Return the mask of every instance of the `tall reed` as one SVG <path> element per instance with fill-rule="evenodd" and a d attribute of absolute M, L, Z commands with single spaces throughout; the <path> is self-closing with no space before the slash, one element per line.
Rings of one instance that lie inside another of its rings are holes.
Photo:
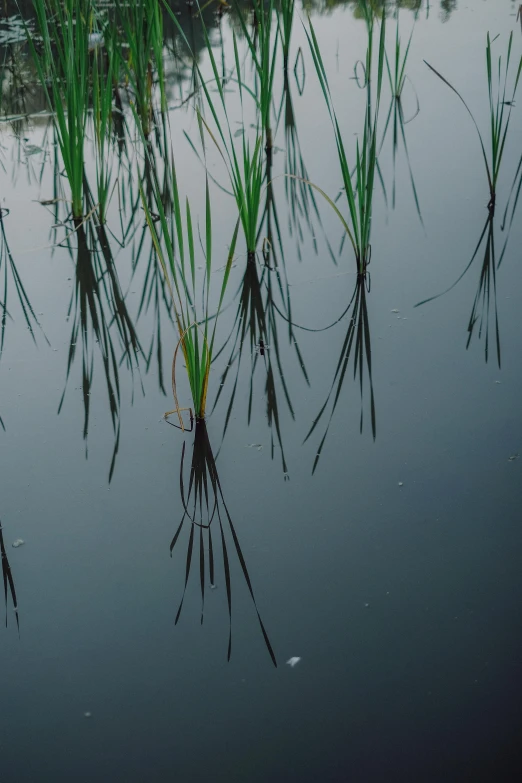
<path fill-rule="evenodd" d="M 152 129 L 154 110 L 153 100 L 155 81 L 159 85 L 160 99 L 160 108 L 163 113 L 166 109 L 166 98 L 164 78 L 163 51 L 163 21 L 161 0 L 133 0 L 129 3 L 124 0 L 116 0 L 117 18 L 122 29 L 125 49 L 121 51 L 121 59 L 126 77 L 130 85 L 137 112 L 144 135 L 147 139 Z"/>
<path fill-rule="evenodd" d="M 89 106 L 89 49 L 88 34 L 93 16 L 92 0 L 33 0 L 40 40 L 36 42 L 26 25 L 27 40 L 49 108 L 53 112 L 61 155 L 71 190 L 73 216 L 77 221 L 82 217 L 84 202 L 83 196 L 84 180 L 84 147 Z"/>
<path fill-rule="evenodd" d="M 510 33 L 505 60 L 505 68 L 502 67 L 502 59 L 500 55 L 494 69 L 492 53 L 492 42 L 488 31 L 486 43 L 486 69 L 488 93 L 490 134 L 488 143 L 489 149 L 489 155 L 486 149 L 486 143 L 473 114 L 461 94 L 451 83 L 426 61 L 426 65 L 454 92 L 461 101 L 471 118 L 477 132 L 485 165 L 490 194 L 488 209 L 495 210 L 497 183 L 499 175 L 514 102 L 522 69 L 522 55 L 519 59 L 515 74 L 512 92 L 508 93 L 508 80 L 510 76 L 510 67 L 513 37 L 513 32 Z"/>
<path fill-rule="evenodd" d="M 348 215 L 344 216 L 332 199 L 317 186 L 313 186 L 320 192 L 337 214 L 353 247 L 358 275 L 364 275 L 371 256 L 371 247 L 370 243 L 375 179 L 378 174 L 377 147 L 378 124 L 385 54 L 385 12 L 382 13 L 378 50 L 377 71 L 377 86 L 375 96 L 375 105 L 372 90 L 373 79 L 372 75 L 374 38 L 374 23 L 373 9 L 368 0 L 360 0 L 359 5 L 366 23 L 368 38 L 364 69 L 365 75 L 366 100 L 365 115 L 362 139 L 356 146 L 356 159 L 354 173 L 354 183 L 342 134 L 335 110 L 321 51 L 312 22 L 309 20 L 309 29 L 305 29 L 317 74 L 333 127 L 344 192 L 347 201 Z"/>
<path fill-rule="evenodd" d="M 196 269 L 196 243 L 192 211 L 187 197 L 183 206 L 180 197 L 174 158 L 167 169 L 172 197 L 172 210 L 170 214 L 164 209 L 159 182 L 155 168 L 151 169 L 154 211 L 146 197 L 142 181 L 140 185 L 143 206 L 154 246 L 169 290 L 178 331 L 178 343 L 174 353 L 172 369 L 172 387 L 176 407 L 165 416 L 178 415 L 180 429 L 185 429 L 180 411 L 187 410 L 179 407 L 176 382 L 176 359 L 180 347 L 184 359 L 191 392 L 193 408 L 189 408 L 191 418 L 205 419 L 209 376 L 217 323 L 230 273 L 240 221 L 236 225 L 222 279 L 213 328 L 209 327 L 210 307 L 210 295 L 213 251 L 212 244 L 212 224 L 211 203 L 208 178 L 206 177 L 204 242 L 203 249 L 204 268 L 203 279 L 199 279 Z M 200 298 L 203 303 L 201 313 L 197 304 Z"/>

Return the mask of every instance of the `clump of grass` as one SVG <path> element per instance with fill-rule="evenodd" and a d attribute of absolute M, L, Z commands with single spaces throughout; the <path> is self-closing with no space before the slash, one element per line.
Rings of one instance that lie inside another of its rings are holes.
<path fill-rule="evenodd" d="M 153 98 L 155 81 L 159 84 L 161 109 L 163 113 L 166 109 L 166 99 L 163 64 L 163 23 L 161 0 L 132 0 L 128 2 L 116 0 L 117 18 L 123 33 L 126 55 L 122 49 L 121 58 L 127 79 L 130 85 L 141 127 L 146 138 L 150 135 L 154 115 Z"/>
<path fill-rule="evenodd" d="M 173 159 L 167 170 L 172 198 L 172 211 L 168 215 L 163 204 L 161 190 L 155 169 L 151 169 L 150 175 L 152 184 L 154 210 L 150 205 L 141 182 L 140 188 L 144 210 L 156 252 L 170 293 L 179 339 L 174 355 L 172 369 L 172 386 L 176 408 L 165 417 L 175 413 L 178 417 L 180 429 L 184 429 L 181 411 L 178 401 L 175 376 L 177 354 L 180 347 L 184 358 L 191 393 L 193 407 L 189 409 L 191 418 L 205 419 L 209 376 L 217 323 L 230 273 L 239 227 L 239 220 L 236 225 L 222 279 L 218 305 L 215 315 L 213 328 L 209 328 L 210 312 L 210 294 L 213 250 L 211 204 L 208 177 L 206 178 L 204 243 L 203 247 L 204 265 L 203 280 L 199 279 L 196 270 L 196 245 L 193 217 L 188 197 L 182 207 L 179 192 L 175 165 Z M 201 313 L 197 303 L 200 295 L 203 304 Z"/>
<path fill-rule="evenodd" d="M 274 77 L 277 58 L 279 30 L 279 15 L 275 15 L 274 0 L 268 0 L 267 4 L 252 0 L 254 16 L 253 33 L 249 29 L 240 6 L 236 1 L 235 5 L 243 34 L 247 43 L 256 74 L 255 87 L 255 94 L 260 116 L 260 123 L 265 135 L 265 149 L 269 152 L 272 148 L 271 114 Z M 239 65 L 239 61 L 236 56 L 236 76 L 240 86 L 242 77 Z M 276 28 L 273 32 L 273 22 L 276 18 Z M 236 54 L 237 52 L 237 42 L 233 42 Z"/>
<path fill-rule="evenodd" d="M 490 194 L 488 209 L 495 210 L 497 184 L 511 117 L 511 113 L 522 70 L 522 55 L 516 68 L 513 88 L 512 92 L 508 93 L 508 80 L 510 76 L 510 67 L 513 37 L 513 32 L 510 33 L 504 67 L 500 55 L 495 69 L 493 65 L 492 42 L 488 31 L 486 45 L 486 67 L 488 90 L 490 128 L 489 149 L 489 156 L 487 151 L 483 136 L 472 112 L 459 91 L 429 63 L 424 61 L 429 68 L 456 94 L 466 109 L 472 120 L 478 135 L 486 170 Z"/>
<path fill-rule="evenodd" d="M 370 242 L 373 206 L 373 195 L 375 180 L 378 175 L 377 146 L 378 123 L 385 56 L 385 12 L 382 13 L 378 52 L 377 75 L 377 85 L 374 104 L 373 106 L 372 79 L 374 34 L 375 23 L 372 6 L 365 0 L 360 0 L 360 7 L 365 19 L 368 35 L 368 42 L 364 69 L 365 73 L 364 84 L 367 95 L 362 141 L 357 140 L 354 176 L 356 182 L 352 182 L 352 175 L 339 123 L 336 114 L 319 44 L 311 21 L 309 21 L 309 30 L 305 28 L 316 71 L 332 123 L 342 178 L 343 192 L 347 200 L 348 216 L 343 215 L 332 199 L 319 188 L 312 185 L 320 192 L 337 214 L 352 245 L 355 255 L 358 275 L 364 275 L 371 258 L 371 247 Z"/>
<path fill-rule="evenodd" d="M 33 0 L 40 40 L 36 42 L 26 25 L 27 40 L 50 111 L 54 112 L 54 118 L 61 155 L 71 190 L 73 218 L 80 220 L 83 214 L 84 198 L 84 146 L 89 105 L 89 75 L 90 71 L 88 33 L 93 15 L 91 0 Z"/>
<path fill-rule="evenodd" d="M 279 0 L 277 10 L 279 17 L 279 27 L 283 53 L 283 64 L 285 73 L 288 69 L 289 57 L 295 7 L 295 0 Z"/>
<path fill-rule="evenodd" d="M 93 54 L 92 83 L 92 95 L 93 123 L 96 154 L 96 172 L 98 209 L 99 219 L 102 224 L 106 222 L 106 215 L 110 194 L 111 182 L 110 149 L 110 137 L 113 119 L 113 89 L 115 56 L 110 36 L 107 36 L 106 43 L 109 49 L 106 57 L 100 47 L 96 48 Z"/>
<path fill-rule="evenodd" d="M 209 125 L 200 111 L 197 112 L 201 139 L 204 148 L 204 131 L 215 145 L 226 167 L 239 214 L 239 218 L 245 239 L 248 254 L 252 256 L 256 252 L 260 224 L 262 220 L 262 191 L 264 186 L 265 172 L 263 156 L 263 102 L 255 100 L 258 109 L 254 140 L 247 137 L 246 129 L 243 122 L 240 134 L 241 138 L 240 149 L 236 149 L 235 134 L 232 129 L 226 105 L 223 81 L 220 76 L 206 27 L 202 19 L 201 23 L 213 75 L 213 80 L 217 89 L 219 100 L 212 98 L 207 82 L 203 77 L 189 43 L 175 15 L 167 8 L 185 44 L 192 55 L 202 88 L 215 125 L 215 132 Z M 235 77 L 238 84 L 241 105 L 242 109 L 244 93 L 252 97 L 254 93 L 243 85 L 237 41 L 235 33 L 233 37 Z"/>

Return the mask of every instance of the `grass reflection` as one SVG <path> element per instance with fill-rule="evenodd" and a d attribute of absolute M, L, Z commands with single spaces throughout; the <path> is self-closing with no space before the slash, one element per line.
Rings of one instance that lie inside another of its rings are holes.
<path fill-rule="evenodd" d="M 211 589 L 215 589 L 218 560 L 222 563 L 222 577 L 225 583 L 229 618 L 229 629 L 227 659 L 231 659 L 232 645 L 232 606 L 234 559 L 236 559 L 254 605 L 262 635 L 273 664 L 277 667 L 277 661 L 257 605 L 251 580 L 236 530 L 226 503 L 207 429 L 204 419 L 196 419 L 188 482 L 185 482 L 185 442 L 183 446 L 180 467 L 180 490 L 183 507 L 183 515 L 170 545 L 171 557 L 177 545 L 181 545 L 183 530 L 189 529 L 185 561 L 184 587 L 175 621 L 176 625 L 180 619 L 191 571 L 198 569 L 201 595 L 201 624 L 203 624 L 207 586 Z"/>

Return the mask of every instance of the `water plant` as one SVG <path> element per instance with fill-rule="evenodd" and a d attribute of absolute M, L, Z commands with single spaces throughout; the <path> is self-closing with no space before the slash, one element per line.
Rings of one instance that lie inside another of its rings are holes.
<path fill-rule="evenodd" d="M 209 376 L 218 319 L 229 277 L 239 229 L 239 220 L 236 224 L 223 274 L 213 328 L 209 326 L 210 312 L 210 295 L 212 264 L 212 226 L 211 203 L 208 176 L 206 177 L 204 242 L 202 250 L 204 258 L 204 270 L 202 281 L 196 273 L 196 244 L 191 207 L 187 197 L 182 208 L 179 192 L 175 163 L 172 155 L 172 163 L 165 166 L 172 196 L 172 210 L 167 214 L 162 199 L 162 194 L 156 170 L 151 167 L 150 174 L 153 187 L 154 211 L 147 199 L 142 181 L 140 185 L 143 206 L 154 246 L 169 291 L 178 332 L 178 343 L 174 353 L 172 368 L 172 387 L 176 409 L 166 414 L 166 418 L 174 413 L 178 416 L 180 429 L 185 429 L 180 411 L 188 409 L 179 407 L 176 384 L 176 361 L 179 347 L 184 358 L 192 399 L 193 407 L 189 408 L 191 419 L 205 419 Z M 203 305 L 200 313 L 197 303 L 201 296 Z"/>
<path fill-rule="evenodd" d="M 364 17 L 367 29 L 368 39 L 364 69 L 364 84 L 367 96 L 362 140 L 356 143 L 356 160 L 353 179 L 340 126 L 337 118 L 320 48 L 312 22 L 309 19 L 309 27 L 305 29 L 316 71 L 333 127 L 343 186 L 342 191 L 347 201 L 348 215 L 343 215 L 332 199 L 317 186 L 313 185 L 323 196 L 334 210 L 339 218 L 354 250 L 358 275 L 364 275 L 371 258 L 371 247 L 370 242 L 373 206 L 373 197 L 375 180 L 378 175 L 377 146 L 378 123 L 385 56 L 385 13 L 382 14 L 378 50 L 377 73 L 377 85 L 374 105 L 372 88 L 373 80 L 372 76 L 375 20 L 372 7 L 368 0 L 360 0 L 359 7 Z"/>
<path fill-rule="evenodd" d="M 106 222 L 106 214 L 111 191 L 110 137 L 113 121 L 113 88 L 115 55 L 112 50 L 106 57 L 98 46 L 93 54 L 92 83 L 92 97 L 93 123 L 96 157 L 97 204 L 99 219 L 102 224 Z M 108 35 L 107 43 L 111 48 L 111 40 Z"/>
<path fill-rule="evenodd" d="M 488 207 L 493 212 L 495 208 L 497 184 L 504 152 L 512 111 L 522 69 L 522 55 L 516 67 L 512 92 L 508 92 L 508 80 L 510 76 L 510 67 L 513 37 L 513 32 L 510 33 L 504 67 L 502 63 L 502 56 L 499 56 L 496 69 L 494 68 L 492 53 L 492 42 L 488 31 L 486 42 L 486 66 L 488 93 L 490 130 L 489 143 L 489 155 L 486 149 L 486 143 L 473 114 L 459 91 L 429 63 L 424 61 L 429 68 L 456 94 L 470 116 L 477 132 L 485 165 L 489 188 L 490 196 Z"/>
<path fill-rule="evenodd" d="M 271 123 L 273 84 L 277 58 L 279 30 L 279 15 L 275 15 L 274 0 L 269 0 L 265 3 L 252 0 L 253 14 L 253 32 L 249 29 L 240 6 L 236 0 L 235 7 L 248 48 L 250 53 L 256 76 L 254 88 L 254 92 L 260 115 L 260 124 L 264 131 L 265 147 L 268 155 L 273 145 Z M 236 77 L 241 88 L 243 79 L 237 55 L 237 41 L 234 39 L 234 49 L 236 57 Z M 276 30 L 272 30 L 274 17 L 276 21 Z"/>
<path fill-rule="evenodd" d="M 144 135 L 147 139 L 152 129 L 154 112 L 153 99 L 155 82 L 159 85 L 161 113 L 166 110 L 166 100 L 163 59 L 163 27 L 162 6 L 160 0 L 134 0 L 130 2 L 116 0 L 117 19 L 123 34 L 123 41 L 119 41 L 121 46 L 125 45 L 125 50 L 121 47 L 121 60 L 127 80 L 131 88 L 132 96 Z"/>
<path fill-rule="evenodd" d="M 72 212 L 74 219 L 80 220 L 83 214 L 84 170 L 84 147 L 90 96 L 89 79 L 90 70 L 88 32 L 93 13 L 91 0 L 34 0 L 39 38 L 37 42 L 26 25 L 27 40 L 49 108 L 54 114 L 58 142 L 72 197 Z"/>
<path fill-rule="evenodd" d="M 279 28 L 283 54 L 283 65 L 285 73 L 288 70 L 289 56 L 295 8 L 295 0 L 279 0 L 277 7 L 277 11 L 279 18 Z"/>
<path fill-rule="evenodd" d="M 217 89 L 219 100 L 212 98 L 209 88 L 209 80 L 205 80 L 193 55 L 194 63 L 199 75 L 199 80 L 214 122 L 215 130 L 211 128 L 201 112 L 197 111 L 201 142 L 205 151 L 204 132 L 215 146 L 225 165 L 236 203 L 248 253 L 256 254 L 260 223 L 262 216 L 262 192 L 264 185 L 263 134 L 261 102 L 255 102 L 258 108 L 253 139 L 248 138 L 244 120 L 238 132 L 233 132 L 227 108 L 223 81 L 220 75 L 205 24 L 201 19 L 201 24 L 213 75 L 212 81 Z M 243 112 L 243 98 L 245 91 L 251 98 L 254 93 L 243 85 L 238 46 L 235 34 L 233 39 L 235 76 L 238 84 L 241 107 Z M 191 51 L 189 43 L 175 15 L 170 11 L 173 20 L 189 51 Z M 236 137 L 241 136 L 240 149 L 236 149 Z"/>

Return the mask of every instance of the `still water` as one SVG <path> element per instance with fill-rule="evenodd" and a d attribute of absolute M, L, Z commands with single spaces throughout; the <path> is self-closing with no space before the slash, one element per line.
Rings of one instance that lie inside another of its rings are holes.
<path fill-rule="evenodd" d="M 392 133 L 388 132 L 379 158 L 388 196 L 376 185 L 369 276 L 358 289 L 352 253 L 332 209 L 317 195 L 317 210 L 293 220 L 286 194 L 285 155 L 296 136 L 309 178 L 334 198 L 341 182 L 332 130 L 301 22 L 310 10 L 348 147 L 361 127 L 364 99 L 353 77 L 354 64 L 364 53 L 365 29 L 352 4 L 313 3 L 297 10 L 293 33 L 290 78 L 293 129 L 281 119 L 274 137 L 273 186 L 284 250 L 277 269 L 259 260 L 249 271 L 239 251 L 218 331 L 219 354 L 212 371 L 207 433 L 218 473 L 229 558 L 232 608 L 232 651 L 228 662 L 229 618 L 224 560 L 216 555 L 214 583 L 207 576 L 203 625 L 197 540 L 180 620 L 174 624 L 184 586 L 189 534 L 185 526 L 171 558 L 169 548 L 183 515 L 179 478 L 183 444 L 185 494 L 195 436 L 167 426 L 162 414 L 173 407 L 169 367 L 177 339 L 154 268 L 143 212 L 113 200 L 109 255 L 99 237 L 70 238 L 67 250 L 60 206 L 40 203 L 55 198 L 54 150 L 48 117 L 1 122 L 0 206 L 4 211 L 1 278 L 7 269 L 8 311 L 0 369 L 0 514 L 6 553 L 16 588 L 19 624 L 7 593 L 7 627 L 0 632 L 0 779 L 2 783 L 112 781 L 130 783 L 406 781 L 519 781 L 522 777 L 522 600 L 522 328 L 522 228 L 515 216 L 489 305 L 489 326 L 467 331 L 480 283 L 488 236 L 499 257 L 508 234 L 501 221 L 520 155 L 522 115 L 515 104 L 498 189 L 497 214 L 471 267 L 452 291 L 418 308 L 414 305 L 449 288 L 468 265 L 487 220 L 488 186 L 478 138 L 461 102 L 422 62 L 426 59 L 463 93 L 481 128 L 489 128 L 484 37 L 499 35 L 500 54 L 512 29 L 517 59 L 522 49 L 516 2 L 461 0 L 400 9 L 402 39 L 414 28 L 404 93 L 405 139 L 422 221 L 419 216 L 401 135 L 393 162 Z M 197 141 L 197 120 L 190 104 L 191 76 L 167 59 L 172 144 L 182 188 L 203 207 L 202 168 L 183 133 Z M 336 381 L 354 308 L 336 324 L 355 291 L 371 363 L 359 357 L 364 384 L 354 378 L 354 346 L 328 428 L 333 399 L 307 441 L 307 435 Z M 256 302 L 270 324 L 267 341 L 246 336 L 234 394 L 238 358 L 233 352 L 241 296 Z M 213 184 L 215 246 L 228 247 L 235 219 L 234 201 Z M 4 71 L 5 115 L 41 111 L 45 105 L 35 86 L 23 94 Z M 226 503 L 278 668 L 272 663 L 223 509 Z M 212 29 L 216 55 L 233 64 L 231 29 L 238 23 L 226 15 Z M 34 312 L 27 329 L 7 245 Z M 121 190 L 131 203 L 138 191 L 130 173 Z M 103 365 L 103 346 L 113 346 L 115 362 Z M 12 55 L 12 43 L 3 36 L 2 58 Z M 388 31 L 392 44 L 396 24 L 390 7 Z M 217 181 L 222 177 L 217 156 L 210 168 Z M 385 84 L 382 117 L 386 117 L 390 89 Z M 276 103 L 282 100 L 282 80 L 276 81 Z M 188 387 L 180 380 L 180 400 L 187 399 Z M 231 355 L 235 365 L 220 388 Z"/>

